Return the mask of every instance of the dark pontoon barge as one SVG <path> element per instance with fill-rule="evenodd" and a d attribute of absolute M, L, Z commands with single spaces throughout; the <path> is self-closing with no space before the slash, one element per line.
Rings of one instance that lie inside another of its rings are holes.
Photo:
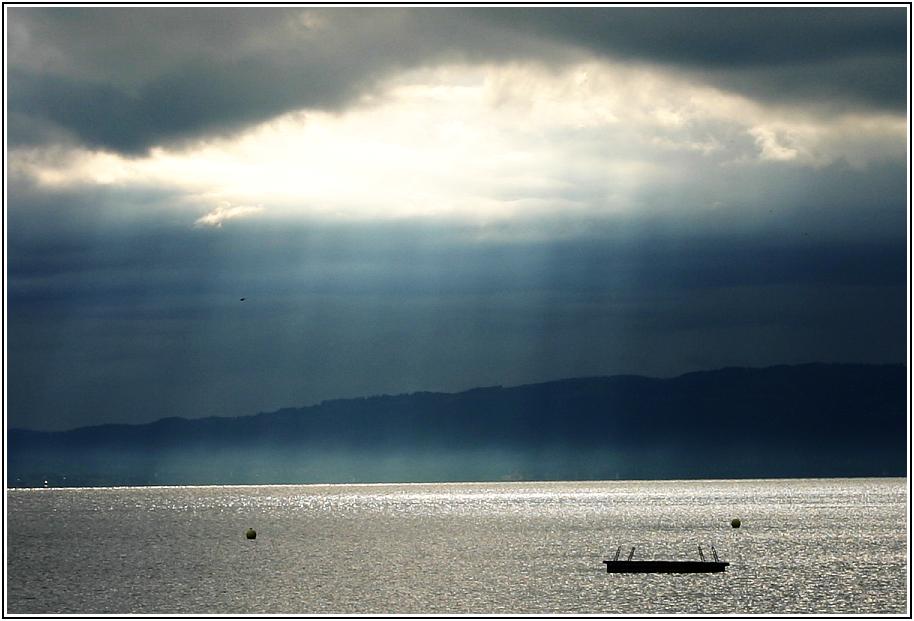
<path fill-rule="evenodd" d="M 615 559 L 603 561 L 607 569 L 607 573 L 715 573 L 724 572 L 729 563 L 720 561 L 713 546 L 711 546 L 714 561 L 706 561 L 700 545 L 699 548 L 700 561 L 650 560 L 633 561 L 634 547 L 630 552 L 627 560 L 618 560 L 619 554 L 621 550 L 621 546 L 617 549 Z"/>

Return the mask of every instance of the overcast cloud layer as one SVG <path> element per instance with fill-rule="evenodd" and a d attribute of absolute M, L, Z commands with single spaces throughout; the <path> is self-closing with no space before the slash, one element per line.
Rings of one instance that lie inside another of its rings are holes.
<path fill-rule="evenodd" d="M 619 8 L 14 8 L 7 9 L 8 159 L 7 177 L 8 419 L 11 425 L 53 430 L 100 422 L 143 422 L 166 416 L 242 415 L 342 396 L 463 388 L 615 373 L 670 375 L 702 368 L 820 361 L 903 362 L 905 353 L 907 11 L 902 8 L 711 9 Z"/>
<path fill-rule="evenodd" d="M 10 10 L 9 57 L 11 136 L 18 141 L 40 140 L 62 129 L 89 145 L 130 152 L 174 140 L 237 128 L 301 108 L 341 110 L 376 91 L 383 79 L 406 69 L 456 61 L 472 63 L 534 61 L 548 64 L 559 70 L 586 57 L 611 58 L 630 63 L 662 65 L 689 72 L 688 78 L 772 102 L 813 103 L 836 109 L 881 108 L 901 112 L 905 104 L 905 9 L 875 9 L 592 9 L 309 9 L 15 8 Z"/>

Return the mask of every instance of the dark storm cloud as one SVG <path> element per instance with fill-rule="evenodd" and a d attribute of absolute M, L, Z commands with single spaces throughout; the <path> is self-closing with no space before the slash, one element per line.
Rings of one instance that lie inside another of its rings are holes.
<path fill-rule="evenodd" d="M 13 11 L 13 22 L 22 14 L 24 35 L 18 53 L 14 47 L 8 79 L 11 111 L 65 128 L 86 145 L 138 153 L 155 144 L 230 130 L 300 107 L 336 108 L 355 95 L 358 84 L 372 71 L 373 62 L 350 63 L 307 41 L 297 42 L 295 34 L 282 30 L 280 16 L 290 17 L 288 12 L 208 11 L 66 9 L 30 12 Z M 62 56 L 75 55 L 73 62 L 64 61 L 53 71 L 35 70 L 28 55 L 41 43 L 57 49 Z M 241 49 L 250 37 L 269 37 L 273 28 L 280 28 L 275 36 L 286 43 L 281 50 L 268 45 Z M 97 40 L 94 46 L 83 42 L 84 37 Z"/>
<path fill-rule="evenodd" d="M 340 111 L 393 71 L 448 59 L 483 58 L 531 53 L 535 43 L 509 33 L 496 34 L 483 23 L 453 28 L 443 13 L 389 9 L 339 9 L 324 11 L 281 8 L 157 9 L 16 9 L 10 11 L 13 26 L 9 70 L 10 111 L 19 125 L 32 121 L 32 134 L 17 126 L 10 134 L 26 143 L 41 140 L 48 131 L 37 131 L 36 120 L 64 129 L 82 143 L 135 154 L 160 143 L 235 130 L 291 110 L 306 108 Z"/>
<path fill-rule="evenodd" d="M 108 84 L 61 78 L 49 79 L 14 71 L 8 76 L 10 107 L 19 110 L 31 110 L 33 114 L 70 130 L 85 144 L 125 152 L 141 152 L 151 145 L 199 136 L 203 133 L 221 133 L 285 112 L 291 107 L 335 108 L 353 95 L 353 85 L 337 80 L 332 68 L 319 66 L 303 67 L 278 66 L 275 62 L 253 58 L 225 66 L 187 65 L 146 84 L 136 93 L 129 94 Z"/>
<path fill-rule="evenodd" d="M 590 9 L 498 9 L 491 14 L 511 28 L 535 33 L 619 58 L 654 62 L 694 71 L 712 81 L 761 99 L 823 101 L 831 98 L 901 110 L 905 105 L 906 45 L 906 12 L 904 8 L 693 8 Z"/>
<path fill-rule="evenodd" d="M 898 7 L 890 9 L 830 8 L 748 8 L 665 7 L 632 9 L 556 8 L 496 9 L 493 14 L 517 27 L 576 41 L 588 47 L 626 56 L 649 58 L 677 64 L 705 66 L 735 66 L 744 67 L 802 63 L 869 53 L 897 55 L 906 40 L 905 9 Z"/>
<path fill-rule="evenodd" d="M 329 10 L 265 9 L 136 9 L 10 8 L 9 107 L 12 139 L 27 142 L 45 141 L 56 128 L 69 132 L 78 142 L 135 154 L 157 144 L 234 130 L 291 110 L 306 108 L 338 110 L 356 101 L 392 72 L 447 61 L 485 62 L 509 59 L 561 63 L 591 54 L 687 70 L 695 78 L 765 100 L 827 104 L 841 109 L 863 106 L 901 110 L 905 101 L 905 9 L 742 9 L 592 9 L 333 9 Z"/>

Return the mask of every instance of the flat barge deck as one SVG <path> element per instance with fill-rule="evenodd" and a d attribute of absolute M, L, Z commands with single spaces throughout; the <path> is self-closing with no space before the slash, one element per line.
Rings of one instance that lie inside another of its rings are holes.
<path fill-rule="evenodd" d="M 606 560 L 602 562 L 607 566 L 607 573 L 713 573 L 724 572 L 730 562 L 712 561 L 686 561 L 664 560 Z"/>

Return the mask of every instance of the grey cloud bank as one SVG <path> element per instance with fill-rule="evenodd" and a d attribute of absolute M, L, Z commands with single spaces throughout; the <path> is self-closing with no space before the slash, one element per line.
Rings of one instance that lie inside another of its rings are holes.
<path fill-rule="evenodd" d="M 905 13 L 903 8 L 661 8 L 509 9 L 423 8 L 328 9 L 156 8 L 15 8 L 10 9 L 9 107 L 11 140 L 27 144 L 60 130 L 90 146 L 137 154 L 153 146 L 228 132 L 300 107 L 339 110 L 370 94 L 379 81 L 399 70 L 455 61 L 477 63 L 526 60 L 559 65 L 589 55 L 603 55 L 637 63 L 657 64 L 688 71 L 694 80 L 733 89 L 751 97 L 800 105 L 814 103 L 827 109 L 884 108 L 898 112 L 905 106 Z"/>
<path fill-rule="evenodd" d="M 667 8 L 550 10 L 546 9 L 500 10 L 495 13 L 513 28 L 532 31 L 583 48 L 633 60 L 662 63 L 695 70 L 695 77 L 735 88 L 753 97 L 799 102 L 835 99 L 842 105 L 874 105 L 901 110 L 905 103 L 905 11 L 899 7 L 876 10 L 861 8 L 692 8 Z"/>

